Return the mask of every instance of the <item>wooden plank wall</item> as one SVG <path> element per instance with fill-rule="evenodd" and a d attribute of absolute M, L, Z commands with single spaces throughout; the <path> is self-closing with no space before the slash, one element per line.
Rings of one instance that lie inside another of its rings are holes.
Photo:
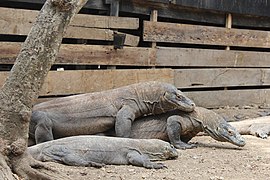
<path fill-rule="evenodd" d="M 64 68 L 64 71 L 51 71 L 48 76 L 40 94 L 42 98 L 40 101 L 53 97 L 105 90 L 139 82 L 155 80 L 174 84 L 183 91 L 199 105 L 210 108 L 215 108 L 223 106 L 241 106 L 253 104 L 259 105 L 269 103 L 270 89 L 270 23 L 268 16 L 253 16 L 254 11 L 250 14 L 245 15 L 244 11 L 237 15 L 231 14 L 227 16 L 224 12 L 215 11 L 217 19 L 213 19 L 212 11 L 190 8 L 182 6 L 177 2 L 174 6 L 167 5 L 165 1 L 158 1 L 148 0 L 145 7 L 141 1 L 134 1 L 133 6 L 128 6 L 124 1 L 111 13 L 99 0 L 91 2 L 94 6 L 86 5 L 86 13 L 76 15 L 65 35 L 54 69 Z M 17 2 L 37 4 L 42 2 L 27 0 L 9 0 L 16 5 L 16 9 L 7 5 L 0 6 L 0 70 L 0 85 L 2 85 L 8 74 L 5 67 L 11 67 L 15 60 L 23 40 L 33 24 L 39 11 L 28 8 L 27 4 L 19 8 Z M 115 32 L 125 34 L 124 48 L 120 49 L 114 49 L 114 36 Z M 227 17 L 232 17 L 227 24 L 222 19 Z M 181 20 L 177 15 L 184 12 Z M 117 13 L 120 17 L 108 16 Z M 196 13 L 202 14 L 195 18 Z M 259 24 L 258 19 L 263 19 Z M 114 11 L 121 9 L 118 13 Z"/>
<path fill-rule="evenodd" d="M 50 71 L 48 75 L 45 80 L 44 84 L 40 93 L 40 96 L 70 95 L 71 94 L 86 93 L 106 90 L 115 88 L 127 85 L 134 83 L 152 81 L 158 81 L 170 83 L 174 83 L 174 73 L 172 69 L 167 69 L 158 69 L 154 70 L 150 69 L 144 69 L 122 70 L 90 70 L 92 71 L 84 70 L 58 71 Z M 0 86 L 3 86 L 4 81 L 7 77 L 9 72 L 0 72 Z"/>

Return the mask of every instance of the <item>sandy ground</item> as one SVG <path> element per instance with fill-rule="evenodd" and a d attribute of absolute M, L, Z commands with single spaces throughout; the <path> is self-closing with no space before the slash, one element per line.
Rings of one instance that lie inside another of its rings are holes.
<path fill-rule="evenodd" d="M 198 136 L 193 138 L 191 142 L 197 143 L 198 147 L 194 149 L 184 150 L 178 150 L 179 154 L 178 159 L 174 160 L 164 161 L 168 168 L 166 169 L 156 170 L 146 169 L 141 167 L 129 166 L 123 166 L 108 165 L 100 169 L 98 169 L 91 167 L 75 167 L 54 163 L 47 163 L 52 167 L 59 170 L 74 180 L 127 180 L 138 180 L 142 179 L 151 180 L 177 180 L 181 179 L 186 180 L 186 179 L 225 180 L 227 179 L 232 180 L 270 180 L 270 139 L 261 139 L 251 136 L 244 136 L 246 140 L 246 146 L 240 148 L 228 143 L 218 142 L 207 136 Z"/>

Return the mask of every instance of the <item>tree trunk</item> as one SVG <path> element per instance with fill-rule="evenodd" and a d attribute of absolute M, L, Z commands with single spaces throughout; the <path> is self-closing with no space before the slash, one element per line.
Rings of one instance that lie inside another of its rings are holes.
<path fill-rule="evenodd" d="M 40 12 L 35 23 L 30 31 L 27 38 L 24 43 L 8 78 L 0 91 L 0 163 L 1 167 L 0 172 L 0 179 L 16 179 L 16 175 L 14 175 L 10 172 L 8 172 L 9 167 L 21 177 L 27 179 L 39 176 L 43 179 L 52 179 L 48 175 L 40 173 L 32 168 L 40 168 L 45 166 L 36 162 L 28 156 L 26 151 L 28 138 L 28 132 L 29 124 L 33 103 L 37 98 L 45 78 L 52 65 L 54 62 L 59 50 L 63 36 L 63 34 L 71 20 L 87 1 L 88 0 L 47 0 Z M 28 165 L 23 164 L 21 163 L 27 163 Z"/>

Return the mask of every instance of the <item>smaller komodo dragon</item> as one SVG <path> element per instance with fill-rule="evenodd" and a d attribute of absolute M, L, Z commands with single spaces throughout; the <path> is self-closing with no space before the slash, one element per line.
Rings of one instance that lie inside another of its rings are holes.
<path fill-rule="evenodd" d="M 240 121 L 234 122 L 230 122 L 230 124 L 236 128 L 240 134 L 247 135 L 252 135 L 260 138 L 265 139 L 270 135 L 270 117 L 268 116 L 264 116 L 266 117 L 260 117 L 252 119 L 248 119 Z"/>
<path fill-rule="evenodd" d="M 80 166 L 88 166 L 101 167 L 106 164 L 117 165 L 127 165 L 129 164 L 137 166 L 141 166 L 147 168 L 161 169 L 167 167 L 162 163 L 156 163 L 150 161 L 157 161 L 161 160 L 174 159 L 178 157 L 178 152 L 172 145 L 167 142 L 157 139 L 137 139 L 113 137 L 87 135 L 85 136 L 75 136 L 63 138 L 42 143 L 29 147 L 28 148 L 28 152 L 36 159 L 42 161 L 50 161 L 59 162 L 67 165 Z"/>
<path fill-rule="evenodd" d="M 138 119 L 132 124 L 131 133 L 131 138 L 140 139 L 159 139 L 170 142 L 173 145 L 178 149 L 188 149 L 196 146 L 193 144 L 189 144 L 188 141 L 190 140 L 200 132 L 204 132 L 208 134 L 216 140 L 224 142 L 229 142 L 233 144 L 241 147 L 245 145 L 245 141 L 243 137 L 239 134 L 237 130 L 228 123 L 224 118 L 213 111 L 205 108 L 200 107 L 196 107 L 193 112 L 189 113 L 182 112 L 178 110 L 174 110 L 163 114 L 147 116 Z M 99 135 L 114 135 L 113 129 Z"/>
<path fill-rule="evenodd" d="M 140 83 L 100 92 L 83 94 L 60 98 L 38 104 L 33 107 L 33 112 L 31 118 L 29 130 L 29 145 L 33 144 L 34 141 L 37 144 L 43 142 L 59 138 L 77 135 L 88 135 L 103 132 L 111 128 L 115 128 L 116 135 L 120 137 L 129 137 L 130 133 L 131 125 L 135 118 L 146 115 L 153 114 L 160 114 L 174 109 L 178 109 L 186 112 L 190 112 L 194 110 L 195 106 L 194 102 L 187 97 L 179 90 L 171 84 L 153 81 Z"/>

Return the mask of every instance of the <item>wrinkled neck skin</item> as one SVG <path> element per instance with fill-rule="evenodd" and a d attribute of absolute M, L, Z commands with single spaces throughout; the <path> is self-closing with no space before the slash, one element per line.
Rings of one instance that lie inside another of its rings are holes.
<path fill-rule="evenodd" d="M 177 109 L 175 108 L 177 107 L 173 104 L 169 102 L 162 96 L 161 96 L 159 100 L 159 101 L 156 102 L 150 105 L 152 105 L 152 113 L 153 115 L 160 114 L 167 112 L 171 110 Z"/>

